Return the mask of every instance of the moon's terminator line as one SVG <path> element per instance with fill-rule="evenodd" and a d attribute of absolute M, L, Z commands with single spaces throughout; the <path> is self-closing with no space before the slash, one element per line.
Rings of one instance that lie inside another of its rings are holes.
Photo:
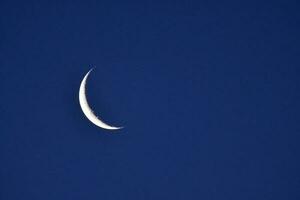
<path fill-rule="evenodd" d="M 101 128 L 111 130 L 115 130 L 120 129 L 123 127 L 119 127 L 111 126 L 107 124 L 101 120 L 95 115 L 93 111 L 90 107 L 87 101 L 86 94 L 86 82 L 88 77 L 90 73 L 93 69 L 91 69 L 85 76 L 82 81 L 80 86 L 79 93 L 79 102 L 82 110 L 85 115 L 92 123 Z"/>

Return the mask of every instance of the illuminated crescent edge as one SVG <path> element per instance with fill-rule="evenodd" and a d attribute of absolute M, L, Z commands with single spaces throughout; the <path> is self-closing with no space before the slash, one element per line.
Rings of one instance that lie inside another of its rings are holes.
<path fill-rule="evenodd" d="M 122 128 L 124 127 L 119 127 L 111 126 L 107 124 L 101 120 L 96 116 L 91 108 L 88 103 L 86 96 L 86 82 L 88 77 L 90 73 L 93 69 L 91 69 L 84 77 L 81 83 L 79 91 L 79 100 L 80 106 L 84 114 L 92 123 L 101 128 L 111 130 L 117 130 Z"/>

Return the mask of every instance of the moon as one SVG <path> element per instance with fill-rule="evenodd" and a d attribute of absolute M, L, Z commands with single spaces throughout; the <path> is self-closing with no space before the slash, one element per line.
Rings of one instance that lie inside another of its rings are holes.
<path fill-rule="evenodd" d="M 84 114 L 92 123 L 101 128 L 109 130 L 117 130 L 122 128 L 123 127 L 119 127 L 111 126 L 107 124 L 101 120 L 96 116 L 91 108 L 88 103 L 86 95 L 86 85 L 87 79 L 90 73 L 93 69 L 91 69 L 84 77 L 81 83 L 79 91 L 79 100 L 80 106 Z"/>

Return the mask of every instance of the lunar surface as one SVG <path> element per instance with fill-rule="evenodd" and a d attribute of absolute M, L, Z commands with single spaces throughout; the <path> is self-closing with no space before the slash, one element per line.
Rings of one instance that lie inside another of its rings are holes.
<path fill-rule="evenodd" d="M 109 130 L 117 130 L 122 128 L 123 127 L 119 127 L 111 126 L 102 121 L 101 119 L 96 116 L 91 108 L 88 103 L 86 95 L 86 85 L 87 79 L 90 73 L 93 69 L 91 69 L 85 76 L 82 81 L 80 86 L 79 93 L 79 102 L 82 110 L 85 115 L 92 123 L 101 128 Z"/>

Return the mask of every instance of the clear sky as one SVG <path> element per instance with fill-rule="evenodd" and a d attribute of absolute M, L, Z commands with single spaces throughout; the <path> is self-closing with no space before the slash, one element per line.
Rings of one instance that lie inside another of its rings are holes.
<path fill-rule="evenodd" d="M 15 1 L 1 0 L 0 5 L 0 165 L 0 200 L 36 200 L 100 200 L 135 200 L 177 200 L 222 199 L 235 200 L 300 199 L 300 117 L 299 112 L 300 70 L 299 66 L 300 4 L 295 1 L 250 1 L 246 2 L 236 1 L 135 1 Z M 78 93 L 81 80 L 91 67 L 95 67 L 87 82 L 87 94 L 89 102 L 96 114 L 109 124 L 126 127 L 121 130 L 112 132 L 96 127 L 84 117 L 78 102 Z"/>

